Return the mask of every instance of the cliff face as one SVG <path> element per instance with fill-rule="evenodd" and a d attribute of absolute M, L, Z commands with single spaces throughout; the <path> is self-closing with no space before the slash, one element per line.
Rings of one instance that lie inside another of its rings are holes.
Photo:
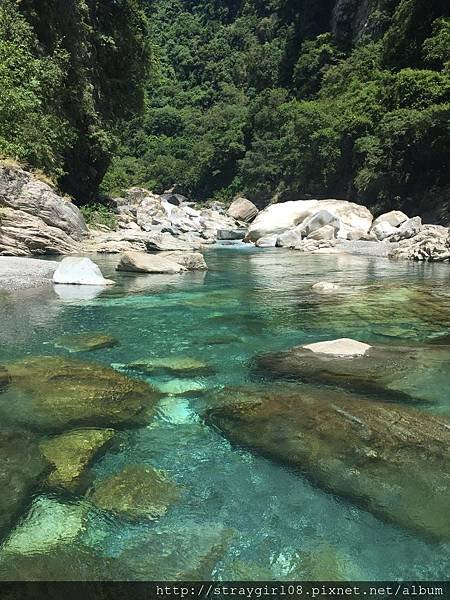
<path fill-rule="evenodd" d="M 94 198 L 109 163 L 114 144 L 111 129 L 116 122 L 140 111 L 143 106 L 144 90 L 149 68 L 149 38 L 146 19 L 138 0 L 118 0 L 114 2 L 106 0 L 22 0 L 19 5 L 21 11 L 33 28 L 40 45 L 41 54 L 49 54 L 59 47 L 66 51 L 69 57 L 64 97 L 62 102 L 64 115 L 75 132 L 75 139 L 69 144 L 65 153 L 65 168 L 66 174 L 60 182 L 62 188 L 82 203 Z"/>

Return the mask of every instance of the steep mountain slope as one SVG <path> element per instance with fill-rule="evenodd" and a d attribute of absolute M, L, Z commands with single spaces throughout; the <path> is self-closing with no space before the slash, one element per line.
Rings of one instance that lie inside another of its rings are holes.
<path fill-rule="evenodd" d="M 212 0 L 150 0 L 146 3 L 159 60 L 159 76 L 149 89 L 149 105 L 144 115 L 122 128 L 122 146 L 104 182 L 104 190 L 116 192 L 134 182 L 159 190 L 177 183 L 197 197 L 229 197 L 240 190 L 262 205 L 274 197 L 281 199 L 315 196 L 341 196 L 378 208 L 403 207 L 412 212 L 423 212 L 441 206 L 448 196 L 449 172 L 446 162 L 450 148 L 449 116 L 450 88 L 449 71 L 450 24 L 447 0 L 300 0 L 237 0 L 224 3 Z"/>

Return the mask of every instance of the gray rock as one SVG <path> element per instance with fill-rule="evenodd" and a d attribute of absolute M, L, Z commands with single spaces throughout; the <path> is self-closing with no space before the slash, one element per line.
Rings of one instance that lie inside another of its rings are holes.
<path fill-rule="evenodd" d="M 382 221 L 372 227 L 371 232 L 376 238 L 377 240 L 382 241 L 392 236 L 397 233 L 398 229 L 386 221 Z"/>
<path fill-rule="evenodd" d="M 208 270 L 208 267 L 204 257 L 200 252 L 165 252 L 160 255 L 184 267 L 189 271 L 202 270 L 200 271 Z"/>
<path fill-rule="evenodd" d="M 390 252 L 389 257 L 395 259 L 402 259 L 431 262 L 446 262 L 450 261 L 450 240 L 449 229 L 436 225 L 424 225 L 416 235 L 409 239 L 401 240 Z"/>
<path fill-rule="evenodd" d="M 243 240 L 247 232 L 247 229 L 233 229 L 229 230 L 225 229 L 219 229 L 217 232 L 217 240 Z"/>
<path fill-rule="evenodd" d="M 258 239 L 255 244 L 258 247 L 264 248 L 269 247 L 275 247 L 277 243 L 278 236 L 276 235 L 270 235 L 268 236 L 264 236 Z"/>
<path fill-rule="evenodd" d="M 294 228 L 283 233 L 279 235 L 277 239 L 276 246 L 281 247 L 291 248 L 295 248 L 302 240 L 301 233 Z"/>
<path fill-rule="evenodd" d="M 28 256 L 46 254 L 68 254 L 78 249 L 78 243 L 87 233 L 87 228 L 81 213 L 75 205 L 60 196 L 46 183 L 38 179 L 33 175 L 16 166 L 11 166 L 5 162 L 0 162 L 0 254 L 15 256 Z"/>
<path fill-rule="evenodd" d="M 168 258 L 149 254 L 134 252 L 127 252 L 122 255 L 119 263 L 116 268 L 119 271 L 143 273 L 164 274 L 171 274 L 180 273 L 187 270 L 186 268 Z"/>
<path fill-rule="evenodd" d="M 146 239 L 146 245 L 149 250 L 168 251 L 180 251 L 191 250 L 193 249 L 193 245 L 189 243 L 167 233 L 163 234 L 154 234 L 150 236 Z"/>
<path fill-rule="evenodd" d="M 336 227 L 333 225 L 325 225 L 309 234 L 307 239 L 318 240 L 331 240 L 335 239 L 336 235 Z"/>
<path fill-rule="evenodd" d="M 394 234 L 389 237 L 389 241 L 393 242 L 397 242 L 402 240 L 409 239 L 413 237 L 419 233 L 422 228 L 422 221 L 420 217 L 415 217 L 410 219 L 409 219 L 402 224 Z"/>
<path fill-rule="evenodd" d="M 320 210 L 301 224 L 301 230 L 304 237 L 308 237 L 312 233 L 326 226 L 332 226 L 336 233 L 340 228 L 340 222 L 338 218 L 327 210 L 323 209 L 324 210 Z M 324 238 L 315 238 L 318 239 L 326 239 Z"/>
<path fill-rule="evenodd" d="M 233 201 L 228 210 L 227 214 L 234 219 L 248 223 L 254 220 L 259 212 L 257 207 L 253 203 L 247 199 L 242 197 L 238 197 Z"/>

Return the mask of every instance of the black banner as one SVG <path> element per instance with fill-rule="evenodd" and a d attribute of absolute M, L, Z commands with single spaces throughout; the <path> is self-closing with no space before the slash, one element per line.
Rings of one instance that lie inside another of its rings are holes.
<path fill-rule="evenodd" d="M 0 583 L 0 600 L 154 600 L 210 599 L 287 600 L 291 599 L 326 600 L 334 600 L 339 598 L 385 600 L 396 598 L 420 600 L 432 600 L 437 599 L 450 600 L 450 582 L 417 581 L 413 582 L 376 581 L 370 582 L 283 582 L 279 581 L 261 582 L 251 582 L 6 582 Z"/>

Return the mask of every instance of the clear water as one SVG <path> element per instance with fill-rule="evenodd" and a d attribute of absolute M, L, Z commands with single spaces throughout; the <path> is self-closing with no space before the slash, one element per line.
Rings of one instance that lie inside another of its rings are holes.
<path fill-rule="evenodd" d="M 114 273 L 115 258 L 96 259 L 106 276 L 113 276 L 119 284 L 105 291 L 69 288 L 57 295 L 53 290 L 23 292 L 14 298 L 1 298 L 0 363 L 29 355 L 72 356 L 53 344 L 60 335 L 88 331 L 105 331 L 120 340 L 119 346 L 76 356 L 119 367 L 136 359 L 184 354 L 202 359 L 215 367 L 216 375 L 196 378 L 191 387 L 210 389 L 251 382 L 248 361 L 258 353 L 283 349 L 295 345 L 346 336 L 373 343 L 420 345 L 431 338 L 450 333 L 450 290 L 448 265 L 426 265 L 369 258 L 333 255 L 310 256 L 282 250 L 257 250 L 238 246 L 212 249 L 207 252 L 208 273 L 193 273 L 180 276 L 137 276 Z M 287 577 L 299 558 L 322 551 L 338 556 L 345 576 L 350 579 L 446 579 L 450 571 L 450 545 L 427 541 L 379 519 L 349 502 L 316 488 L 300 476 L 251 452 L 231 447 L 227 440 L 203 423 L 198 414 L 206 407 L 208 395 L 170 395 L 162 399 L 156 418 L 146 427 L 122 433 L 120 447 L 106 454 L 94 467 L 98 477 L 117 471 L 126 464 L 142 463 L 165 469 L 184 490 L 180 500 L 157 522 L 132 523 L 92 509 L 86 530 L 74 543 L 92 549 L 97 555 L 120 559 L 130 547 L 136 564 L 141 563 L 147 550 L 143 542 L 150 531 L 174 532 L 180 529 L 223 526 L 234 534 L 216 560 L 213 572 L 215 578 Z M 450 373 L 433 373 L 422 372 L 417 385 L 433 402 L 420 409 L 450 416 L 449 388 Z M 346 296 L 317 295 L 310 286 L 321 279 L 339 283 L 350 291 Z M 149 381 L 163 388 L 173 383 L 169 377 L 149 377 Z"/>

